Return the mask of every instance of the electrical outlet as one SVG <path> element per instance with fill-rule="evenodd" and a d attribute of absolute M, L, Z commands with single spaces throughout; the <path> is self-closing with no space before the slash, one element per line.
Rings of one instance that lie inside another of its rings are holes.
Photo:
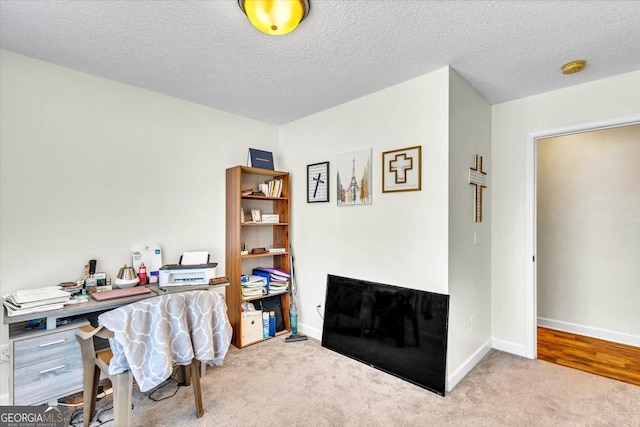
<path fill-rule="evenodd" d="M 317 299 L 316 310 L 321 319 L 322 318 L 324 317 L 324 301 L 320 300 L 322 299 Z"/>
<path fill-rule="evenodd" d="M 475 320 L 475 315 L 471 315 L 469 322 L 469 327 L 470 331 L 473 331 Z"/>
<path fill-rule="evenodd" d="M 10 359 L 10 345 L 4 345 L 0 347 L 0 363 L 8 363 Z"/>

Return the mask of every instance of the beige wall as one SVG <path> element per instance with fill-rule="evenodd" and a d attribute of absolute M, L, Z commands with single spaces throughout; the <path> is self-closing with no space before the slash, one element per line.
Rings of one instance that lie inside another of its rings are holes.
<path fill-rule="evenodd" d="M 322 320 L 315 309 L 318 304 L 324 304 L 326 277 L 328 273 L 443 293 L 448 293 L 447 248 L 448 192 L 448 68 L 440 70 L 282 126 L 280 130 L 280 151 L 286 153 L 285 162 L 293 177 L 292 242 L 296 256 L 295 263 L 301 307 L 300 321 L 310 335 L 321 336 Z M 367 148 L 373 148 L 373 204 L 357 206 L 336 206 L 336 166 L 338 155 Z M 383 194 L 381 188 L 381 159 L 383 151 L 422 144 L 422 191 Z M 330 203 L 306 203 L 306 165 L 323 161 L 330 161 Z"/>
<path fill-rule="evenodd" d="M 0 59 L 0 294 L 20 289 L 41 287 L 79 278 L 89 258 L 98 259 L 98 268 L 113 277 L 124 263 L 130 263 L 130 250 L 135 244 L 160 243 L 166 263 L 177 262 L 182 251 L 208 250 L 219 264 L 219 273 L 224 273 L 225 217 L 225 168 L 246 163 L 247 147 L 274 149 L 278 136 L 276 127 L 32 59 L 2 51 Z M 8 392 L 7 364 L 1 364 L 0 398 Z M 7 326 L 1 325 L 0 344 L 7 344 Z"/>
<path fill-rule="evenodd" d="M 224 272 L 224 169 L 245 162 L 248 146 L 275 151 L 276 167 L 292 172 L 292 233 L 299 287 L 301 324 L 311 336 L 321 333 L 322 322 L 314 308 L 323 303 L 327 272 L 453 295 L 448 371 L 455 374 L 491 334 L 495 344 L 520 354 L 525 340 L 525 262 L 529 255 L 525 247 L 525 138 L 531 132 L 640 111 L 640 71 L 491 107 L 491 153 L 486 142 L 488 106 L 460 77 L 445 68 L 278 128 L 157 94 L 2 51 L 0 61 L 0 196 L 0 293 L 52 284 L 78 276 L 89 258 L 97 257 L 99 268 L 114 276 L 119 266 L 128 261 L 131 246 L 142 243 L 159 243 L 163 248 L 165 262 L 174 262 L 183 250 L 208 249 Z M 334 166 L 332 170 L 331 203 L 306 204 L 306 164 L 329 160 L 335 166 L 338 154 L 372 147 L 374 156 L 373 205 L 336 207 Z M 421 192 L 381 193 L 381 152 L 415 145 L 423 146 L 423 179 Z M 485 154 L 490 181 L 483 224 L 471 224 L 471 186 L 464 182 L 474 153 Z M 2 364 L 0 396 L 6 393 L 6 364 Z M 473 248 L 473 231 L 479 231 L 481 244 Z M 2 326 L 0 344 L 7 343 L 7 329 Z M 475 330 L 470 331 L 468 320 L 475 313 Z M 491 306 L 490 330 L 486 319 Z"/>
<path fill-rule="evenodd" d="M 160 243 L 166 263 L 176 259 L 183 250 L 210 249 L 224 272 L 224 226 L 224 168 L 244 162 L 248 145 L 274 150 L 278 168 L 292 171 L 293 185 L 292 233 L 300 292 L 301 324 L 310 335 L 320 336 L 322 322 L 314 307 L 323 300 L 327 272 L 444 293 L 448 293 L 449 91 L 449 68 L 443 69 L 280 128 L 276 128 L 160 95 L 8 53 L 2 52 L 2 90 L 2 294 L 21 288 L 37 287 L 75 278 L 90 257 L 98 258 L 98 268 L 114 275 L 120 265 L 128 261 L 131 246 L 141 243 Z M 364 148 L 374 149 L 373 205 L 336 207 L 335 182 L 336 155 Z M 382 151 L 416 145 L 423 145 L 423 188 L 418 192 L 381 194 L 380 160 Z M 326 160 L 332 161 L 331 204 L 306 204 L 306 164 Z M 452 339 L 449 350 L 456 364 L 468 357 L 489 334 L 481 319 L 473 341 Z M 452 304 L 467 319 L 469 309 L 483 319 L 488 318 L 488 305 L 473 307 L 470 295 Z M 458 109 L 473 91 L 460 79 Z M 84 200 L 100 200 L 100 209 L 89 212 L 82 205 Z M 38 257 L 21 257 L 35 247 Z M 469 158 L 465 155 L 462 175 L 464 179 Z M 124 200 L 131 203 L 125 210 L 119 204 Z M 465 194 L 469 184 L 458 183 Z M 54 252 L 56 257 L 42 256 Z"/>
<path fill-rule="evenodd" d="M 491 180 L 493 169 L 491 158 L 491 106 L 458 74 L 452 70 L 450 74 L 449 137 L 449 289 L 451 300 L 449 326 L 451 332 L 449 336 L 449 372 L 461 378 L 465 374 L 464 369 L 475 365 L 464 361 L 470 357 L 481 358 L 490 347 L 491 329 L 491 233 L 492 211 L 490 202 L 492 187 Z M 483 222 L 474 222 L 475 188 L 469 184 L 469 168 L 474 165 L 475 153 L 483 156 L 484 169 L 488 174 L 488 186 L 483 192 Z M 479 237 L 478 244 L 474 244 L 474 233 Z M 456 368 L 464 371 L 455 373 Z"/>
<path fill-rule="evenodd" d="M 640 112 L 640 71 L 630 73 L 492 106 L 492 160 L 493 164 L 492 189 L 492 331 L 494 346 L 524 355 L 528 332 L 527 322 L 534 324 L 535 311 L 531 313 L 532 319 L 527 319 L 527 297 L 526 287 L 528 263 L 532 260 L 532 248 L 527 247 L 526 213 L 527 163 L 526 145 L 528 134 L 627 115 Z"/>
<path fill-rule="evenodd" d="M 546 320 L 640 336 L 640 124 L 537 140 L 537 316 Z"/>
<path fill-rule="evenodd" d="M 300 320 L 309 335 L 320 337 L 323 322 L 314 307 L 324 304 L 326 277 L 329 273 L 447 294 L 451 292 L 448 360 L 450 387 L 465 374 L 463 364 L 490 340 L 490 235 L 491 209 L 487 201 L 485 223 L 473 224 L 473 191 L 468 182 L 468 171 L 476 152 L 483 154 L 490 166 L 490 107 L 458 74 L 448 68 L 437 71 L 281 127 L 280 150 L 286 153 L 287 168 L 293 172 L 294 189 L 292 239 L 296 253 L 296 270 L 302 307 Z M 374 181 L 373 205 L 336 207 L 335 168 L 338 154 L 373 147 Z M 423 146 L 422 192 L 381 193 L 381 157 L 383 151 L 417 145 Z M 307 204 L 305 199 L 306 165 L 323 161 L 331 161 L 331 202 L 327 204 Z M 484 234 L 483 245 L 473 246 L 473 230 Z M 475 328 L 470 330 L 469 319 L 475 315 Z"/>

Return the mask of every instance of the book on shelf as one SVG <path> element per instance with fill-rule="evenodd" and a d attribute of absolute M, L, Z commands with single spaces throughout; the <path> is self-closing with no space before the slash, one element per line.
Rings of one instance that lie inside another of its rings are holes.
<path fill-rule="evenodd" d="M 261 270 L 255 269 L 252 271 L 252 275 L 262 277 L 265 282 L 265 287 L 266 285 L 268 289 L 268 287 L 270 283 L 270 274 L 267 272 Z"/>
<path fill-rule="evenodd" d="M 259 196 L 264 197 L 265 195 L 265 193 L 260 190 L 256 189 L 249 189 L 247 190 L 241 190 L 241 196 Z"/>
<path fill-rule="evenodd" d="M 285 277 L 283 278 L 289 279 L 291 274 L 283 270 L 276 268 L 260 266 L 255 268 L 255 270 L 264 271 L 276 276 Z"/>
<path fill-rule="evenodd" d="M 268 289 L 268 294 L 271 295 L 277 294 L 284 293 L 288 291 L 288 282 L 274 282 L 272 281 Z"/>
<path fill-rule="evenodd" d="M 248 166 L 258 168 L 266 169 L 270 170 L 274 170 L 273 152 L 271 152 L 253 148 L 249 148 L 248 161 Z"/>
<path fill-rule="evenodd" d="M 282 179 L 271 179 L 258 184 L 258 190 L 266 196 L 274 198 L 281 197 L 283 184 L 282 183 Z"/>
<path fill-rule="evenodd" d="M 243 289 L 252 289 L 265 287 L 267 286 L 266 281 L 263 280 L 259 282 L 251 282 L 243 283 L 242 286 Z"/>
<path fill-rule="evenodd" d="M 242 296 L 243 298 L 247 298 L 265 295 L 267 295 L 267 291 L 266 288 L 262 287 L 263 288 L 252 288 L 254 289 L 248 288 L 243 288 L 242 292 Z"/>
<path fill-rule="evenodd" d="M 266 223 L 278 223 L 279 221 L 279 215 L 277 214 L 261 214 L 261 222 Z"/>
<path fill-rule="evenodd" d="M 251 297 L 265 295 L 268 293 L 268 283 L 266 278 L 262 276 L 258 275 L 241 275 L 241 291 L 243 297 Z"/>
<path fill-rule="evenodd" d="M 269 267 L 257 267 L 252 270 L 252 275 L 260 276 L 265 278 L 267 293 L 271 295 L 287 292 L 289 284 L 290 274 L 280 269 Z"/>

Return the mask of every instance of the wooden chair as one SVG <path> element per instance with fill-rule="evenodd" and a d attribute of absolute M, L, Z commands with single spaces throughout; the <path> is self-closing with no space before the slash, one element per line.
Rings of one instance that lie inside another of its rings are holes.
<path fill-rule="evenodd" d="M 95 328 L 88 325 L 77 328 L 76 337 L 80 343 L 83 358 L 84 370 L 83 412 L 84 426 L 88 427 L 94 415 L 99 381 L 102 372 L 111 380 L 113 392 L 114 426 L 131 426 L 132 392 L 133 377 L 130 371 L 115 375 L 109 375 L 109 365 L 113 355 L 110 348 L 95 351 L 93 340 L 94 336 L 106 339 L 114 337 L 114 333 L 102 326 Z M 199 360 L 193 359 L 190 365 L 190 378 L 193 389 L 197 418 L 201 417 L 204 413 L 199 375 L 200 365 Z M 186 367 L 182 367 L 185 384 L 189 384 L 189 376 L 186 371 Z"/>

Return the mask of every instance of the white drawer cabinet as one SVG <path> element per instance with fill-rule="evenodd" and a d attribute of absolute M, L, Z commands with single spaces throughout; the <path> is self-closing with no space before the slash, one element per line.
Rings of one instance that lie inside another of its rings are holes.
<path fill-rule="evenodd" d="M 75 353 L 22 368 L 14 370 L 14 405 L 30 405 L 49 401 L 55 397 L 65 396 L 83 389 L 83 367 L 81 355 Z"/>
<path fill-rule="evenodd" d="M 31 336 L 26 336 L 13 340 L 13 405 L 32 405 L 45 403 L 82 390 L 83 386 L 83 362 L 79 344 L 75 336 L 76 327 L 89 322 L 76 323 L 71 327 L 59 328 L 52 330 L 42 331 Z"/>
<path fill-rule="evenodd" d="M 42 335 L 14 341 L 13 347 L 14 359 L 14 369 L 20 368 L 27 366 L 52 358 L 59 357 L 66 354 L 79 351 L 79 344 L 75 336 L 75 328 L 58 332 L 54 330 Z"/>

